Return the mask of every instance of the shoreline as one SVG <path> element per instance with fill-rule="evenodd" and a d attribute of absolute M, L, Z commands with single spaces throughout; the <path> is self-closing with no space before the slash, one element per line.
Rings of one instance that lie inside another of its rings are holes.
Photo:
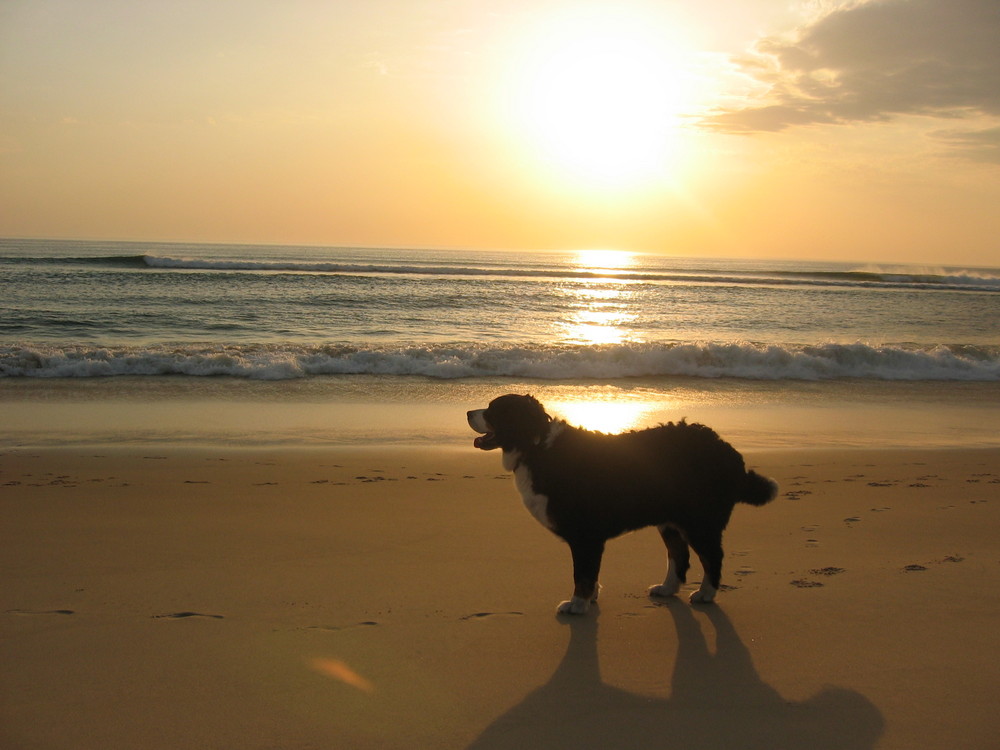
<path fill-rule="evenodd" d="M 0 595 L 0 745 L 41 749 L 135 747 L 157 750 L 193 745 L 252 749 L 320 747 L 393 748 L 661 747 L 666 724 L 674 742 L 716 750 L 746 746 L 835 747 L 856 750 L 954 746 L 983 750 L 995 744 L 996 726 L 990 702 L 1000 665 L 985 657 L 1000 648 L 1000 568 L 993 531 L 1000 522 L 1000 450 L 828 450 L 744 451 L 749 464 L 780 481 L 780 497 L 764 508 L 738 506 L 726 535 L 725 586 L 714 606 L 649 600 L 644 588 L 662 578 L 666 558 L 656 533 L 646 529 L 609 542 L 603 570 L 601 601 L 584 619 L 557 618 L 553 609 L 572 587 L 568 550 L 526 514 L 496 453 L 467 448 L 463 453 L 431 446 L 284 450 L 143 446 L 0 451 L 0 569 L 6 583 Z M 684 594 L 695 588 L 702 572 L 695 563 Z"/>
<path fill-rule="evenodd" d="M 155 377 L 41 381 L 0 379 L 0 406 L 6 418 L 0 448 L 22 446 L 222 444 L 238 447 L 381 445 L 465 446 L 469 435 L 464 411 L 485 405 L 493 396 L 508 392 L 533 392 L 554 415 L 592 429 L 613 432 L 687 418 L 710 426 L 741 450 L 797 448 L 933 448 L 1000 447 L 1000 383 L 749 381 L 678 378 L 601 381 L 440 380 L 409 378 L 347 376 L 306 381 L 257 382 L 228 378 Z"/>

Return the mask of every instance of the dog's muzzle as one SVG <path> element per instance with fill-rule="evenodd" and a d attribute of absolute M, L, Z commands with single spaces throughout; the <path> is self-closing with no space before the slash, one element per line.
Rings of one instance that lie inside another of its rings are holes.
<path fill-rule="evenodd" d="M 498 448 L 499 444 L 496 440 L 496 435 L 487 421 L 485 417 L 486 409 L 468 410 L 467 415 L 468 423 L 473 430 L 481 434 L 474 441 L 474 446 L 482 450 L 492 450 Z"/>

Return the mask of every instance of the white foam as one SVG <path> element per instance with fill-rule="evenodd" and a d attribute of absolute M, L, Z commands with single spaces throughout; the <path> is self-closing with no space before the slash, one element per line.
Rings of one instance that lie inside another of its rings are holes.
<path fill-rule="evenodd" d="M 403 376 L 415 375 L 441 379 L 489 377 L 539 378 L 548 380 L 666 376 L 768 380 L 824 380 L 849 378 L 912 381 L 1000 381 L 1000 346 L 962 347 L 915 347 L 859 343 L 806 346 L 725 343 L 628 344 L 591 347 L 495 347 L 479 346 L 393 347 L 224 345 L 127 347 L 46 346 L 42 345 L 0 346 L 0 377 L 77 378 L 148 375 L 227 376 L 265 380 L 284 380 L 326 375 L 359 374 Z"/>

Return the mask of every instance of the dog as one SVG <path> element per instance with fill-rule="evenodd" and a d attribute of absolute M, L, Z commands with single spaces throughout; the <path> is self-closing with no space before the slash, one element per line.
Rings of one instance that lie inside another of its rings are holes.
<path fill-rule="evenodd" d="M 743 456 L 708 427 L 683 421 L 620 434 L 606 434 L 575 427 L 549 416 L 540 402 L 530 395 L 507 394 L 491 400 L 487 408 L 467 411 L 468 425 L 478 434 L 473 444 L 483 451 L 501 449 L 503 467 L 512 473 L 527 510 L 544 526 L 568 543 L 572 555 L 574 588 L 572 598 L 559 604 L 558 614 L 585 614 L 598 594 L 598 576 L 606 541 L 633 530 L 655 525 L 667 548 L 668 568 L 664 582 L 648 588 L 650 597 L 673 597 L 686 581 L 691 547 L 699 557 L 705 572 L 700 586 L 689 598 L 692 603 L 712 603 L 719 589 L 723 556 L 722 536 L 737 501 L 760 507 L 774 499 L 778 490 L 777 482 L 745 468 Z"/>

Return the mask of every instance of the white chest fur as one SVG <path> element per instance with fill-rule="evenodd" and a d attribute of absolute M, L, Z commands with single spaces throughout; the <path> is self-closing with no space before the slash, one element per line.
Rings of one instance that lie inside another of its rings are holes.
<path fill-rule="evenodd" d="M 552 528 L 547 512 L 549 498 L 545 495 L 536 493 L 533 489 L 530 470 L 527 466 L 519 463 L 519 456 L 516 451 L 509 453 L 504 453 L 503 459 L 505 468 L 512 469 L 516 488 L 521 495 L 525 507 L 534 518 L 547 528 Z"/>

